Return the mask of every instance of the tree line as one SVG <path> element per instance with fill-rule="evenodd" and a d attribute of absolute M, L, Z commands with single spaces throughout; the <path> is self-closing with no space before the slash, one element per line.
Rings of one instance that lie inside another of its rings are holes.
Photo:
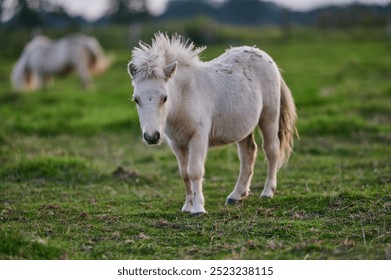
<path fill-rule="evenodd" d="M 43 26 L 60 27 L 72 25 L 78 26 L 87 24 L 98 25 L 141 23 L 151 21 L 159 21 L 201 17 L 208 17 L 218 22 L 239 25 L 283 25 L 288 26 L 293 24 L 317 26 L 323 28 L 344 28 L 361 25 L 385 25 L 387 20 L 391 21 L 391 3 L 385 6 L 360 4 L 356 3 L 344 6 L 330 6 L 316 9 L 306 12 L 293 11 L 270 2 L 255 0 L 228 0 L 219 5 L 214 4 L 209 0 L 176 0 L 170 1 L 166 10 L 162 15 L 153 16 L 148 9 L 146 0 L 108 0 L 109 4 L 107 9 L 100 18 L 93 22 L 89 22 L 81 16 L 70 15 L 63 4 L 57 1 L 41 0 L 0 0 L 0 9 L 1 25 L 8 27 L 32 27 Z"/>
<path fill-rule="evenodd" d="M 99 24 L 102 22 L 106 24 L 113 23 L 123 24 L 147 20 L 151 16 L 147 8 L 146 0 L 109 0 L 109 6 L 100 19 L 95 22 L 89 22 L 81 16 L 70 15 L 67 11 L 65 5 L 59 1 L 39 0 L 14 0 L 10 1 L 4 0 L 0 0 L 0 12 L 1 24 L 10 27 L 36 27 L 41 26 L 62 27 L 72 25 Z"/>

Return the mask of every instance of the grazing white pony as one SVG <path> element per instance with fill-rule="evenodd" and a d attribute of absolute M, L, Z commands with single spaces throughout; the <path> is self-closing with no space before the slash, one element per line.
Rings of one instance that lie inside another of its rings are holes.
<path fill-rule="evenodd" d="M 194 215 L 205 213 L 202 181 L 204 173 L 204 165 L 208 148 L 231 143 L 237 143 L 240 160 L 240 173 L 233 192 L 227 197 L 227 204 L 237 203 L 249 195 L 250 187 L 257 148 L 254 138 L 254 130 L 259 125 L 263 135 L 263 145 L 268 163 L 268 174 L 261 197 L 271 198 L 276 190 L 277 182 L 277 171 L 288 159 L 292 150 L 296 118 L 295 106 L 290 91 L 283 80 L 276 64 L 268 54 L 254 47 L 243 46 L 229 49 L 223 55 L 209 62 L 201 62 L 198 55 L 206 48 L 195 48 L 191 42 L 178 35 L 170 37 L 161 33 L 156 33 L 151 45 L 142 43 L 132 51 L 132 59 L 128 66 L 128 71 L 133 81 L 134 90 L 133 98 L 137 105 L 143 139 L 149 144 L 160 144 L 164 135 L 177 158 L 180 172 L 186 187 L 186 201 L 181 211 L 190 212 Z"/>
<path fill-rule="evenodd" d="M 62 76 L 67 74 L 74 70 L 78 73 L 82 81 L 84 88 L 88 88 L 91 83 L 91 74 L 100 74 L 108 68 L 111 62 L 110 59 L 105 56 L 101 46 L 95 38 L 80 34 L 76 34 L 67 36 L 58 40 L 51 40 L 44 36 L 38 36 L 28 43 L 24 49 L 19 59 L 16 63 L 11 74 L 11 81 L 14 89 L 20 91 L 35 90 L 41 87 L 55 76 Z"/>

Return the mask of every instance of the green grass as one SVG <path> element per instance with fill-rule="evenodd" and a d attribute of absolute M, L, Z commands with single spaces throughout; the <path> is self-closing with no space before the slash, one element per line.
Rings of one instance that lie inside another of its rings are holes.
<path fill-rule="evenodd" d="M 149 147 L 141 142 L 137 113 L 133 104 L 128 101 L 132 91 L 125 65 L 130 58 L 129 47 L 107 49 L 115 54 L 116 60 L 108 72 L 94 80 L 95 89 L 84 93 L 76 76 L 56 81 L 53 87 L 32 93 L 15 93 L 9 83 L 9 74 L 15 59 L 9 41 L 7 52 L 2 52 L 0 71 L 0 163 L 0 259 L 385 259 L 391 256 L 391 44 L 381 30 L 323 31 L 295 29 L 290 40 L 282 40 L 273 29 L 266 32 L 247 30 L 234 38 L 244 44 L 256 44 L 271 54 L 284 71 L 284 77 L 294 93 L 299 115 L 298 127 L 301 138 L 295 145 L 295 151 L 287 167 L 279 172 L 279 184 L 275 197 L 270 200 L 258 199 L 266 174 L 266 164 L 260 148 L 249 198 L 241 205 L 226 207 L 223 202 L 234 186 L 239 169 L 236 147 L 232 146 L 209 150 L 204 187 L 208 216 L 194 217 L 180 212 L 184 199 L 184 187 L 178 174 L 176 159 L 167 146 Z M 205 60 L 215 57 L 228 47 L 228 43 L 208 47 L 204 54 Z M 225 29 L 221 34 L 227 36 L 238 29 Z M 262 141 L 257 135 L 259 147 Z M 115 40 L 122 41 L 118 34 Z"/>

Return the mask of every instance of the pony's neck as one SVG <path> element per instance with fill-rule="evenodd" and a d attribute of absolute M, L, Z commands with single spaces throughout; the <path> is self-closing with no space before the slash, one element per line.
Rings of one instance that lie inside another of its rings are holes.
<path fill-rule="evenodd" d="M 170 85 L 170 89 L 175 97 L 173 98 L 180 100 L 185 97 L 189 95 L 190 95 L 193 90 L 193 83 L 194 79 L 197 74 L 197 72 L 192 66 L 191 70 L 190 67 L 182 66 L 183 67 L 179 66 L 180 67 L 175 75 L 175 76 Z"/>
<path fill-rule="evenodd" d="M 169 111 L 169 117 L 176 118 L 178 115 L 184 113 L 181 111 L 185 110 L 186 99 L 189 99 L 189 96 L 193 95 L 193 91 L 194 91 L 193 87 L 195 75 L 197 75 L 193 68 L 191 70 L 189 67 L 183 66 L 177 69 L 177 71 L 175 75 L 169 85 L 169 98 L 171 98 L 171 105 Z"/>

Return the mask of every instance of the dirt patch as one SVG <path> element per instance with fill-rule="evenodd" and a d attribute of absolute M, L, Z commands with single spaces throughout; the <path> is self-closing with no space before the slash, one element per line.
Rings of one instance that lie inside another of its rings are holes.
<path fill-rule="evenodd" d="M 132 180 L 141 176 L 138 172 L 134 171 L 129 171 L 124 169 L 124 168 L 120 166 L 110 174 L 114 177 L 123 180 Z"/>

